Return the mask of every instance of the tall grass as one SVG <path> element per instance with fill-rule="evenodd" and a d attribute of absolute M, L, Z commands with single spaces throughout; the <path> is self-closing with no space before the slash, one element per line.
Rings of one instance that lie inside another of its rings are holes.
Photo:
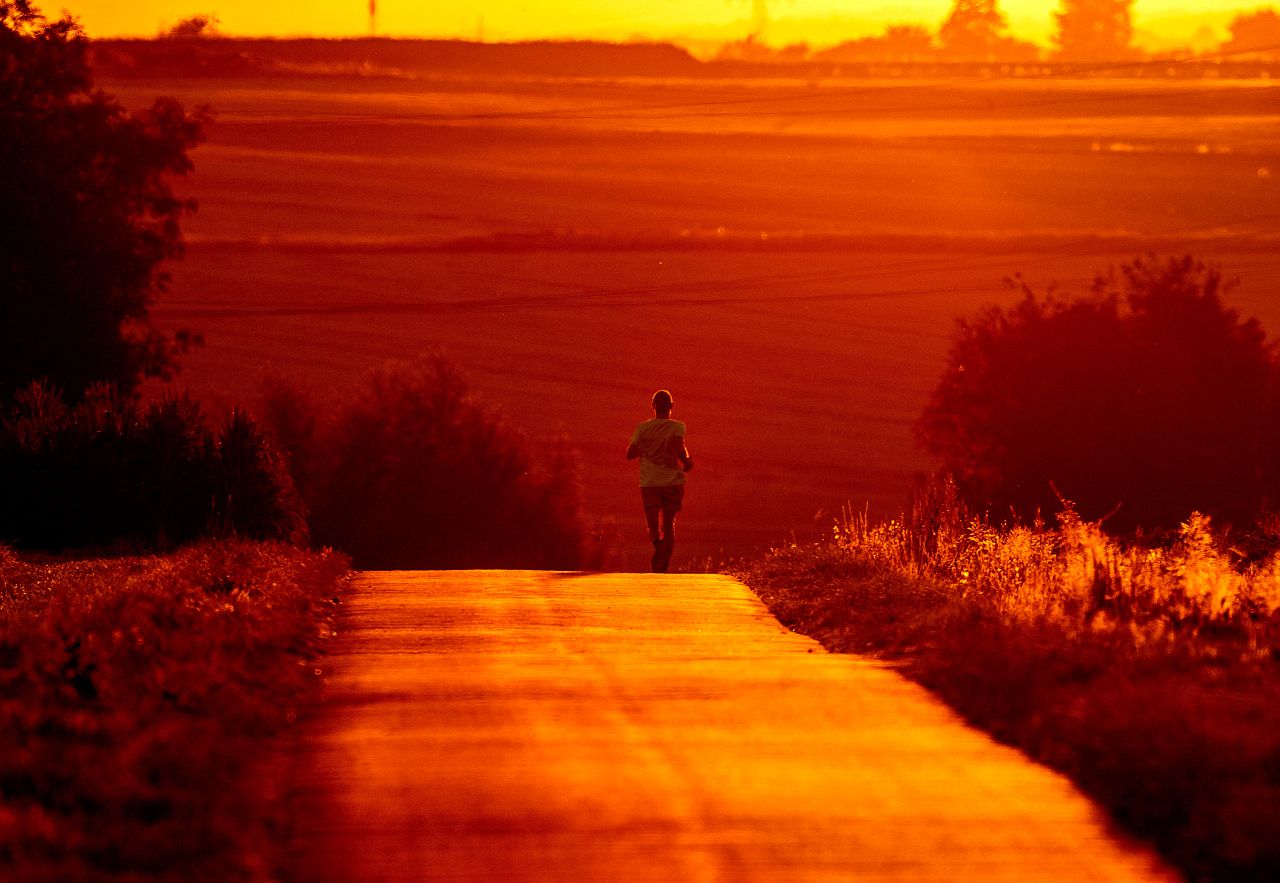
<path fill-rule="evenodd" d="M 235 540 L 202 543 L 165 556 L 59 561 L 20 556 L 0 546 L 0 880 L 209 880 L 268 879 L 273 875 L 285 769 L 278 748 L 318 672 L 314 658 L 323 647 L 334 594 L 348 567 L 340 555 L 304 552 L 284 544 Z"/>
<path fill-rule="evenodd" d="M 1117 541 L 1067 507 L 1054 524 L 999 526 L 965 511 L 949 481 L 924 487 L 909 511 L 892 521 L 872 522 L 865 513 L 845 512 L 827 539 L 814 545 L 787 545 L 742 568 L 740 573 L 785 623 L 837 651 L 874 653 L 893 660 L 977 725 L 1071 776 L 1126 828 L 1151 840 L 1193 879 L 1228 880 L 1280 878 L 1280 566 L 1269 526 L 1249 535 L 1218 535 L 1203 515 L 1194 515 L 1162 543 Z"/>

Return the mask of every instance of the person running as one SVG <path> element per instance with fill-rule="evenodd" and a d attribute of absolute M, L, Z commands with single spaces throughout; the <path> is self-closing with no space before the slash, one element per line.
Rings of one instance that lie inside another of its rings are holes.
<path fill-rule="evenodd" d="M 687 472 L 693 469 L 693 462 L 685 445 L 686 424 L 670 419 L 674 399 L 669 391 L 662 389 L 653 394 L 652 405 L 655 417 L 640 423 L 633 433 L 626 451 L 627 459 L 639 459 L 641 496 L 649 535 L 654 547 L 651 565 L 653 573 L 664 573 L 668 570 L 674 546 L 674 526 L 677 513 L 681 511 Z"/>

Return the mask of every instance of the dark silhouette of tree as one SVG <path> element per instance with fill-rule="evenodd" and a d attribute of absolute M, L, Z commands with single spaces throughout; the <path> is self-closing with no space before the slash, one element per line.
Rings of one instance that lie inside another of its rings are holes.
<path fill-rule="evenodd" d="M 6 231 L 0 239 L 0 400 L 36 379 L 46 378 L 76 400 L 93 381 L 108 381 L 131 389 L 145 376 L 167 376 L 192 340 L 189 335 L 165 335 L 149 324 L 148 311 L 156 295 L 166 289 L 168 277 L 160 265 L 181 252 L 179 220 L 195 203 L 174 196 L 165 178 L 191 170 L 187 151 L 200 140 L 204 113 L 189 114 L 173 99 L 158 99 L 149 110 L 131 114 L 110 97 L 92 88 L 86 57 L 87 40 L 71 18 L 49 22 L 26 0 L 0 0 L 0 214 Z"/>
<path fill-rule="evenodd" d="M 566 441 L 552 440 L 537 447 L 543 455 L 535 459 L 530 441 L 472 395 L 458 371 L 439 357 L 410 363 L 392 363 L 370 374 L 357 396 L 321 412 L 310 399 L 276 378 L 265 391 L 267 420 L 289 456 L 292 473 L 311 511 L 311 538 L 350 553 L 358 566 L 381 568 L 444 567 L 522 567 L 572 569 L 582 565 L 586 530 L 575 461 Z"/>
<path fill-rule="evenodd" d="M 939 37 L 944 47 L 950 52 L 982 52 L 991 44 L 999 40 L 1007 28 L 1007 20 L 997 7 L 996 0 L 956 0 L 951 11 L 939 30 Z"/>
<path fill-rule="evenodd" d="M 1280 16 L 1274 8 L 1264 8 L 1248 13 L 1243 13 L 1236 16 L 1230 24 L 1231 39 L 1222 45 L 1222 50 L 1232 52 L 1246 52 L 1250 51 L 1265 52 L 1270 55 L 1280 55 Z"/>
<path fill-rule="evenodd" d="M 1062 0 L 1061 9 L 1055 13 L 1058 29 L 1054 38 L 1058 56 L 1068 61 L 1114 61 L 1133 57 L 1131 43 L 1133 31 L 1131 18 L 1132 0 Z"/>
<path fill-rule="evenodd" d="M 1196 509 L 1233 522 L 1251 516 L 1277 486 L 1275 367 L 1272 349 L 1256 319 L 1243 320 L 1221 302 L 1225 286 L 1218 271 L 1188 258 L 1138 260 L 1096 278 L 1091 296 L 1069 299 L 1042 299 L 1024 287 L 1026 297 L 1012 309 L 991 308 L 959 324 L 945 372 L 917 426 L 918 439 L 953 474 L 968 503 L 997 515 L 1012 510 L 1024 519 L 1058 508 L 1057 492 L 1076 503 L 1085 518 L 1100 518 L 1115 510 L 1107 526 L 1117 529 L 1173 527 Z"/>
<path fill-rule="evenodd" d="M 1027 61 L 1036 59 L 1038 52 L 1035 45 L 1007 37 L 1007 20 L 997 6 L 996 0 L 955 0 L 950 14 L 940 27 L 938 37 L 942 54 L 948 59 L 958 61 Z"/>
<path fill-rule="evenodd" d="M 220 33 L 218 28 L 219 20 L 215 14 L 197 14 L 182 20 L 163 32 L 160 36 L 167 39 L 206 39 L 218 37 Z"/>
<path fill-rule="evenodd" d="M 220 428 L 210 429 L 198 404 L 185 396 L 169 395 L 143 408 L 137 398 L 105 385 L 93 385 L 78 404 L 69 405 L 47 384 L 33 382 L 0 407 L 0 470 L 4 491 L 0 496 L 0 542 L 27 548 L 57 550 L 118 544 L 163 548 L 208 535 L 235 535 L 306 542 L 305 512 L 286 465 L 270 437 L 245 412 L 235 410 Z"/>

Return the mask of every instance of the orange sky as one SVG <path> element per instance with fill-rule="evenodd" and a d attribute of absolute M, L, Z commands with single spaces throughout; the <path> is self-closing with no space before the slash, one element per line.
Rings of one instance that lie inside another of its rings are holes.
<path fill-rule="evenodd" d="M 647 4 L 606 0 L 453 0 L 428 4 L 415 0 L 378 0 L 378 32 L 385 35 L 483 38 L 497 40 L 568 37 L 617 40 L 633 37 L 726 39 L 743 36 L 751 30 L 753 0 L 654 0 Z M 223 32 L 236 35 L 361 35 L 369 32 L 368 0 L 320 0 L 263 4 L 256 0 L 71 0 L 64 7 L 81 19 L 91 36 L 146 35 L 196 13 L 213 13 L 221 20 Z M 886 24 L 906 21 L 937 25 L 945 16 L 953 0 L 868 0 L 859 4 L 841 0 L 766 0 L 769 19 L 765 38 L 776 44 L 804 41 L 819 47 L 882 31 Z M 1207 27 L 1223 38 L 1235 10 L 1255 8 L 1258 3 L 1211 0 L 1135 0 L 1134 17 L 1141 43 L 1159 48 L 1193 42 L 1197 30 Z M 1015 36 L 1047 44 L 1053 21 L 1054 0 L 1002 0 Z M 52 14 L 60 7 L 45 2 L 45 12 Z"/>

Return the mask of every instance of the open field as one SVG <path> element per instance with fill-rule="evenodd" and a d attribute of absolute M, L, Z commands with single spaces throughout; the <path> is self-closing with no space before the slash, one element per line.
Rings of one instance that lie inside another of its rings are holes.
<path fill-rule="evenodd" d="M 442 77 L 405 80 L 138 81 L 103 84 L 133 107 L 160 93 L 212 105 L 218 116 L 182 190 L 201 199 L 201 211 L 187 223 L 189 250 L 156 314 L 162 325 L 202 330 L 209 345 L 191 357 L 183 379 L 200 395 L 223 402 L 252 396 L 258 373 L 271 367 L 318 389 L 342 389 L 373 364 L 440 348 L 460 363 L 480 393 L 549 446 L 564 432 L 581 452 L 588 507 L 622 526 L 623 568 L 646 560 L 632 468 L 621 452 L 654 387 L 672 387 L 696 459 L 677 565 L 751 552 L 790 533 L 808 537 L 846 501 L 896 509 L 913 475 L 930 467 L 909 432 L 940 372 L 955 318 L 1018 297 L 1001 279 L 1019 271 L 1035 286 L 1083 287 L 1094 272 L 1146 250 L 1192 252 L 1243 278 L 1231 302 L 1280 330 L 1277 187 L 1280 157 L 1278 89 L 1261 81 L 949 81 L 943 82 L 501 79 Z"/>

